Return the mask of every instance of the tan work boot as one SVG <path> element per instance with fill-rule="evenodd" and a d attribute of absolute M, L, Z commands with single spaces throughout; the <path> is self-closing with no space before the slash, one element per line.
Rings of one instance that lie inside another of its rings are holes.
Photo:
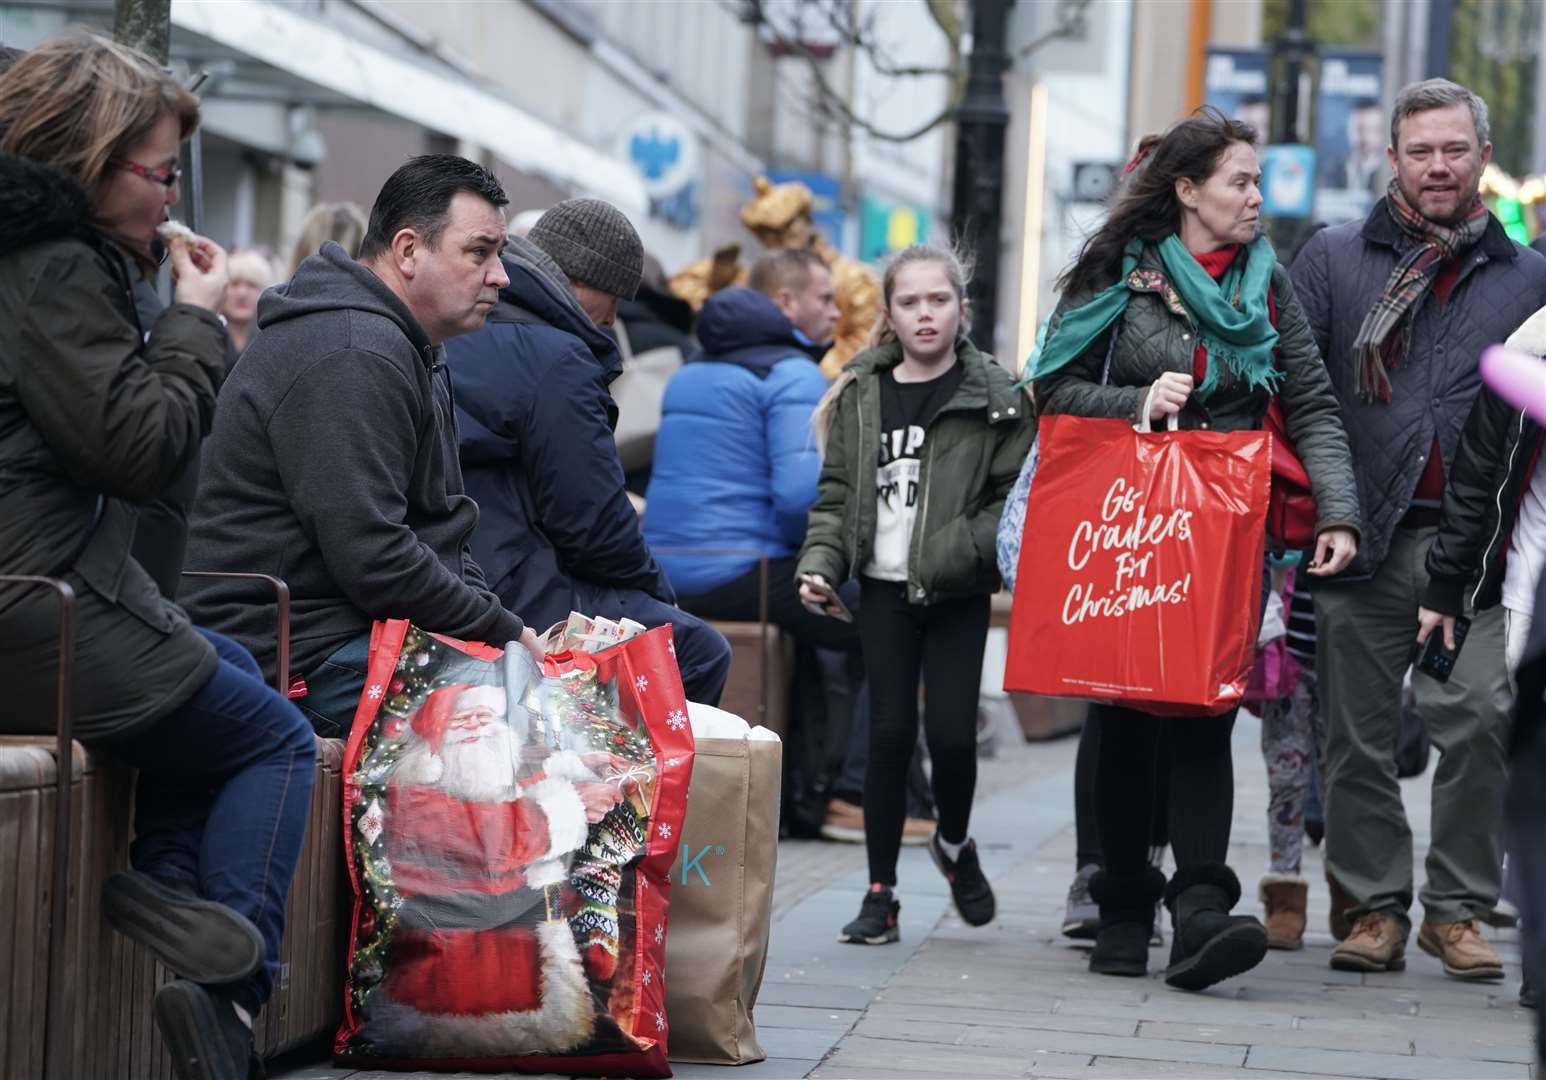
<path fill-rule="evenodd" d="M 1272 949 L 1295 950 L 1302 948 L 1306 922 L 1308 883 L 1296 875 L 1269 873 L 1262 878 L 1259 887 L 1259 897 L 1265 908 L 1265 923 L 1268 947 Z"/>
<path fill-rule="evenodd" d="M 937 822 L 931 819 L 919 818 L 907 818 L 904 822 L 902 841 L 902 846 L 924 846 L 937 829 Z"/>
<path fill-rule="evenodd" d="M 829 800 L 826 814 L 819 833 L 826 840 L 853 843 L 863 843 L 865 839 L 863 810 L 861 806 L 836 798 Z"/>
<path fill-rule="evenodd" d="M 1334 939 L 1340 942 L 1347 939 L 1352 930 L 1352 925 L 1346 914 L 1348 910 L 1358 905 L 1359 901 L 1344 889 L 1328 869 L 1325 874 L 1330 894 L 1330 909 L 1328 913 L 1328 929 Z"/>
<path fill-rule="evenodd" d="M 1336 947 L 1331 956 L 1330 965 L 1333 969 L 1364 972 L 1392 971 L 1397 972 L 1404 970 L 1407 929 L 1402 922 L 1393 916 L 1382 912 L 1371 912 L 1357 920 L 1346 940 Z"/>
<path fill-rule="evenodd" d="M 1426 952 L 1440 959 L 1446 974 L 1460 979 L 1473 980 L 1501 980 L 1504 974 L 1502 961 L 1482 935 L 1477 921 L 1472 919 L 1447 923 L 1424 922 L 1418 936 L 1418 945 Z"/>

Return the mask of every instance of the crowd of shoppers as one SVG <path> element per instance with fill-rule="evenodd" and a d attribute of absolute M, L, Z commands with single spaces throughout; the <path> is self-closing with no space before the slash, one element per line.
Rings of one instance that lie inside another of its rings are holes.
<path fill-rule="evenodd" d="M 1458 979 L 1497 980 L 1504 969 L 1480 928 L 1499 906 L 1511 709 L 1518 693 L 1515 763 L 1539 759 L 1543 635 L 1532 614 L 1546 554 L 1546 479 L 1539 422 L 1481 386 L 1476 357 L 1494 342 L 1546 356 L 1546 258 L 1513 242 L 1477 195 L 1491 151 L 1486 103 L 1460 85 L 1433 79 L 1400 92 L 1390 122 L 1390 187 L 1365 219 L 1317 232 L 1285 270 L 1263 232 L 1257 131 L 1207 109 L 1142 142 L 1106 218 L 1059 281 L 1061 296 L 1022 390 L 1008 370 L 969 341 L 968 259 L 939 246 L 909 246 L 886 265 L 873 341 L 832 380 L 821 369 L 838 317 L 827 261 L 803 247 L 772 252 L 687 322 L 649 273 L 640 235 L 621 211 L 595 199 L 568 199 L 509 228 L 505 191 L 487 168 L 452 154 L 414 157 L 387 178 L 367 216 L 344 203 L 313 212 L 283 281 L 268 256 L 162 228 L 180 193 L 180 148 L 199 123 L 198 101 L 139 52 L 75 31 L 0 66 L 0 570 L 65 579 L 78 595 L 76 734 L 139 771 L 132 866 L 106 883 L 105 915 L 179 976 L 157 994 L 154 1016 L 178 1069 L 222 1078 L 248 1075 L 254 1018 L 274 989 L 287 892 L 306 824 L 316 735 L 346 737 L 363 689 L 373 623 L 402 617 L 433 633 L 538 651 L 538 634 L 573 611 L 671 628 L 689 699 L 718 702 L 731 650 L 711 621 L 769 617 L 815 655 L 825 708 L 796 753 L 824 812 L 838 792 L 857 800 L 870 884 L 840 940 L 877 946 L 900 939 L 897 867 L 922 734 L 937 821 L 924 827 L 929 851 L 969 926 L 992 921 L 997 903 L 970 829 L 976 781 L 977 711 L 999 518 L 1043 416 L 1062 414 L 1225 433 L 1260 429 L 1275 399 L 1318 507 L 1314 534 L 1281 613 L 1287 649 L 1304 666 L 1291 693 L 1261 707 L 1272 794 L 1272 866 L 1260 886 L 1269 924 L 1235 912 L 1242 886 L 1227 861 L 1235 788 L 1230 740 L 1236 713 L 1179 719 L 1095 703 L 1079 750 L 1080 844 L 1066 933 L 1093 936 L 1092 972 L 1145 975 L 1160 903 L 1170 917 L 1169 985 L 1202 990 L 1303 942 L 1308 890 L 1299 869 L 1307 800 L 1322 789 L 1336 969 L 1401 971 L 1414 899 L 1411 837 L 1396 782 L 1402 687 L 1417 647 L 1436 635 L 1457 654 L 1448 681 L 1415 676 L 1417 704 L 1439 756 L 1418 943 Z M 644 338 L 614 324 L 665 312 L 681 363 L 664 389 L 642 523 L 618 451 L 615 382 Z M 49 710 L 58 650 L 45 594 L 0 582 L 0 673 L 14 698 L 2 730 L 27 733 Z M 269 609 L 229 580 L 178 588 L 183 567 L 279 576 L 294 597 L 287 696 L 269 687 L 280 664 Z M 1510 832 L 1526 889 L 1539 885 L 1538 836 Z M 1509 815 L 1527 821 L 1541 790 L 1515 777 Z M 163 260 L 173 281 L 170 305 L 150 285 Z"/>

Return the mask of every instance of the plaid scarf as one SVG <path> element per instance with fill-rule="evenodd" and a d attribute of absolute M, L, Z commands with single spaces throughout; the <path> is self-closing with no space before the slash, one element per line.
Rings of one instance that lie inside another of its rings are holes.
<path fill-rule="evenodd" d="M 1353 352 L 1359 366 L 1358 394 L 1366 402 L 1390 402 L 1391 388 L 1383 352 L 1393 332 L 1401 331 L 1400 349 L 1391 354 L 1390 368 L 1408 351 L 1414 312 L 1432 287 L 1441 265 L 1480 240 L 1487 226 L 1488 213 L 1479 196 L 1460 224 L 1449 226 L 1427 220 L 1407 202 L 1395 178 L 1391 179 L 1384 204 L 1392 219 L 1415 244 L 1400 259 L 1373 308 L 1367 314 L 1354 341 Z"/>

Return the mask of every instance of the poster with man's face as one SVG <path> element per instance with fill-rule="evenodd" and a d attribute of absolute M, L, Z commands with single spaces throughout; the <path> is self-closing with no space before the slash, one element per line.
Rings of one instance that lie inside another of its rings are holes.
<path fill-rule="evenodd" d="M 1269 139 L 1268 56 L 1264 50 L 1209 49 L 1205 79 L 1205 103 L 1218 109 L 1228 117 L 1251 125 L 1256 131 L 1260 145 L 1265 145 Z"/>
<path fill-rule="evenodd" d="M 1316 107 L 1317 191 L 1315 203 L 1315 219 L 1332 224 L 1365 216 L 1376 201 L 1384 195 L 1390 176 L 1386 149 L 1388 142 L 1388 118 L 1382 103 L 1383 58 L 1376 54 L 1341 54 L 1322 58 Z"/>

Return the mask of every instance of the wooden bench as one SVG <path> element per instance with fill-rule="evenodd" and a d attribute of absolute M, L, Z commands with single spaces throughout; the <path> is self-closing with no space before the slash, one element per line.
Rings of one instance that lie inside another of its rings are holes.
<path fill-rule="evenodd" d="M 776 732 L 782 740 L 788 732 L 787 713 L 788 691 L 792 668 L 792 648 L 779 628 L 770 623 L 768 613 L 768 583 L 769 563 L 766 555 L 754 548 L 714 547 L 653 547 L 652 555 L 707 559 L 750 559 L 758 566 L 760 576 L 757 621 L 724 621 L 711 623 L 729 642 L 732 652 L 732 663 L 719 707 L 744 719 L 752 726 L 760 724 Z"/>
<path fill-rule="evenodd" d="M 73 594 L 63 582 L 25 577 L 32 584 L 53 589 L 60 600 L 61 682 L 55 736 L 0 736 L 0 1042 L 0 1080 L 171 1080 L 173 1072 L 150 1016 L 155 990 L 172 977 L 137 945 L 113 931 L 102 917 L 100 895 L 106 877 L 129 866 L 135 772 L 71 739 L 70 685 L 73 635 Z M 287 928 L 274 995 L 257 1019 L 255 1033 L 259 1052 L 270 1057 L 332 1033 L 342 1016 L 348 890 L 342 839 L 342 741 L 319 739 L 309 823 L 287 906 Z M 276 579 L 262 578 L 276 589 L 282 643 L 288 635 L 288 590 Z M 69 748 L 69 772 L 58 768 L 61 746 Z"/>
<path fill-rule="evenodd" d="M 172 976 L 135 944 L 112 930 L 101 916 L 100 891 L 107 877 L 129 866 L 135 773 L 74 743 L 62 987 L 50 983 L 50 929 L 56 908 L 52 886 L 56 751 L 50 738 L 0 737 L 0 958 L 6 1006 L 0 1013 L 0 1080 L 33 1080 L 46 1074 L 80 1080 L 171 1080 L 173 1073 L 150 1017 L 153 994 Z M 280 972 L 273 997 L 257 1018 L 255 1036 L 260 1053 L 271 1057 L 335 1031 L 342 1014 L 348 889 L 341 837 L 342 741 L 320 739 L 307 833 L 289 896 Z M 64 1024 L 58 1059 L 46 1061 L 49 1030 L 53 1023 Z M 49 1018 L 44 1002 L 57 992 L 61 1014 Z"/>
<path fill-rule="evenodd" d="M 745 719 L 750 726 L 763 725 L 784 738 L 789 730 L 787 709 L 791 672 L 791 644 L 777 625 L 754 622 L 713 622 L 714 626 L 731 645 L 732 663 L 720 704 L 721 708 Z"/>

